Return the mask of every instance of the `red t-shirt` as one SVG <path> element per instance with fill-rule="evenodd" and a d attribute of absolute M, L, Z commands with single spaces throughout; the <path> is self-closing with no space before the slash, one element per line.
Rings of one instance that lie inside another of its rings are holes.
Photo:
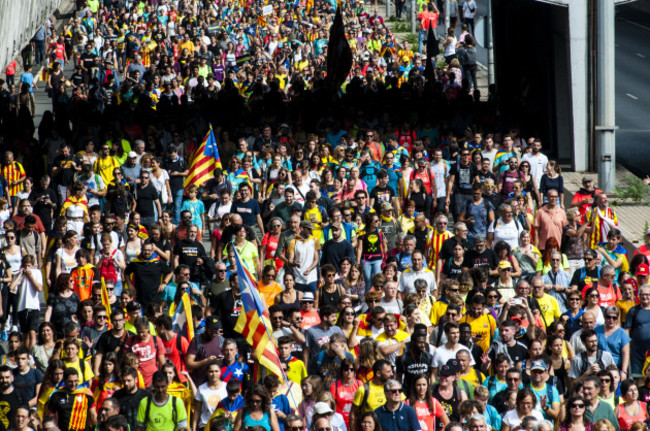
<path fill-rule="evenodd" d="M 140 364 L 138 368 L 142 375 L 144 381 L 145 387 L 151 386 L 153 374 L 158 370 L 157 356 L 165 354 L 164 346 L 160 338 L 155 336 L 150 335 L 148 340 L 146 342 L 139 339 L 137 336 L 133 336 L 127 343 L 127 350 L 133 353 L 138 357 Z M 157 340 L 157 349 L 156 347 L 155 342 Z"/>
<path fill-rule="evenodd" d="M 353 383 L 349 386 L 344 386 L 340 380 L 336 380 L 330 387 L 330 391 L 334 397 L 336 404 L 336 412 L 340 413 L 343 417 L 346 425 L 349 429 L 349 420 L 355 392 L 363 384 L 359 379 L 354 379 Z"/>
<path fill-rule="evenodd" d="M 267 245 L 265 256 L 263 256 L 264 261 L 273 258 L 278 271 L 282 267 L 284 263 L 280 259 L 276 257 L 276 252 L 279 240 L 279 235 L 276 239 L 271 233 L 266 233 L 262 240 L 261 244 L 262 246 Z"/>
<path fill-rule="evenodd" d="M 446 412 L 445 408 L 442 405 L 439 400 L 433 398 L 433 411 L 430 410 L 428 402 L 424 401 L 416 401 L 414 408 L 421 427 L 421 431 L 435 431 L 436 428 L 435 423 L 436 418 L 441 418 Z M 407 404 L 410 404 L 407 399 Z"/>
<path fill-rule="evenodd" d="M 622 298 L 620 290 L 616 286 L 615 288 L 613 284 L 607 287 L 602 286 L 600 283 L 596 283 L 595 287 L 596 287 L 600 296 L 599 301 L 599 306 L 615 306 L 617 300 Z M 592 284 L 588 284 L 583 288 L 582 293 L 582 298 L 585 299 L 586 292 L 589 288 L 594 287 Z"/>
<path fill-rule="evenodd" d="M 164 354 L 165 358 L 171 360 L 176 368 L 178 373 L 178 377 L 181 383 L 187 382 L 187 378 L 180 372 L 187 371 L 184 360 L 181 360 L 181 355 L 178 349 L 177 337 L 181 337 L 181 349 L 183 354 L 183 358 L 186 356 L 189 345 L 188 339 L 177 333 L 171 340 L 167 341 L 161 338 L 162 343 L 164 347 Z"/>

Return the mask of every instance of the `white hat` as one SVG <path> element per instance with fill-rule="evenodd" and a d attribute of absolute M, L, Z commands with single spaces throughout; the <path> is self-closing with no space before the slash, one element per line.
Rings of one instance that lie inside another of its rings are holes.
<path fill-rule="evenodd" d="M 314 405 L 313 412 L 315 414 L 321 415 L 333 413 L 333 411 L 329 405 L 325 402 L 318 402 Z"/>

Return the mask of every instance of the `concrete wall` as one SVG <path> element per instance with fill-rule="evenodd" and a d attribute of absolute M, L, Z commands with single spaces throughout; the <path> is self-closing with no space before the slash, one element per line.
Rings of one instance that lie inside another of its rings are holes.
<path fill-rule="evenodd" d="M 4 70 L 9 62 L 19 54 L 21 50 L 29 41 L 40 25 L 44 24 L 49 16 L 59 7 L 63 0 L 0 0 L 0 73 L 4 74 Z"/>

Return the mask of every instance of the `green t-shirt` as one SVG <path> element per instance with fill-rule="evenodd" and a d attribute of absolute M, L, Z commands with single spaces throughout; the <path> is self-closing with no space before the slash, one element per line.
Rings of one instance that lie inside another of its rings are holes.
<path fill-rule="evenodd" d="M 187 413 L 182 400 L 178 398 L 174 403 L 172 399 L 177 397 L 169 395 L 167 400 L 163 405 L 158 405 L 154 398 L 145 397 L 140 402 L 136 421 L 136 425 L 145 429 L 144 431 L 167 430 L 188 428 L 188 420 Z M 148 421 L 145 427 L 145 417 L 147 405 L 150 402 Z M 172 411 L 175 403 L 176 416 Z"/>

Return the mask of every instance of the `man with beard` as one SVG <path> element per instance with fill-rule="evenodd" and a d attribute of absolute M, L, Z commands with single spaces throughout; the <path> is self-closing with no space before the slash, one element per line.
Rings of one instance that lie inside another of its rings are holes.
<path fill-rule="evenodd" d="M 56 416 L 58 427 L 62 430 L 82 430 L 87 428 L 96 423 L 96 411 L 92 408 L 94 404 L 93 396 L 87 388 L 79 389 L 79 372 L 74 368 L 67 367 L 64 372 L 64 387 L 53 393 L 48 403 L 48 408 Z"/>
<path fill-rule="evenodd" d="M 14 376 L 10 367 L 6 365 L 2 365 L 0 368 L 0 428 L 5 430 L 14 428 L 14 417 L 13 413 L 20 405 L 26 405 L 28 400 L 24 399 L 22 395 L 14 387 Z"/>
<path fill-rule="evenodd" d="M 121 378 L 122 384 L 122 388 L 116 391 L 112 397 L 119 401 L 120 413 L 126 417 L 129 423 L 135 423 L 140 402 L 144 398 L 148 395 L 148 392 L 137 385 L 138 379 L 138 375 L 137 370 L 131 367 L 127 367 L 123 369 Z"/>
<path fill-rule="evenodd" d="M 211 316 L 206 319 L 206 328 L 204 333 L 194 337 L 190 343 L 185 358 L 185 363 L 187 368 L 191 373 L 192 380 L 198 386 L 204 383 L 207 379 L 207 365 L 223 356 L 222 350 L 224 343 L 224 339 L 219 333 L 222 328 L 221 321 L 215 316 Z M 230 291 L 223 293 L 230 294 Z"/>

